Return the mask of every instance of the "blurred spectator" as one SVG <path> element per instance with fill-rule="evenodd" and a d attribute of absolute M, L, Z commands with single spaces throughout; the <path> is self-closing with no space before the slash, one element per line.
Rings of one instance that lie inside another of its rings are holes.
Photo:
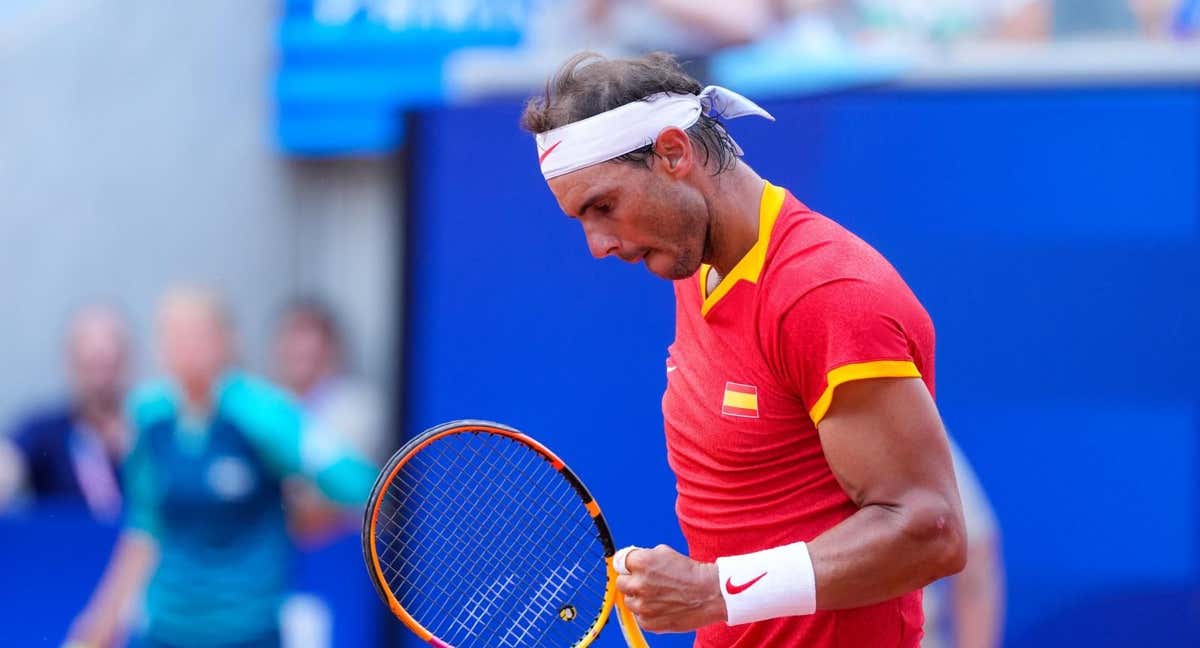
<path fill-rule="evenodd" d="M 313 425 L 325 430 L 333 430 L 363 455 L 380 461 L 386 444 L 382 431 L 382 415 L 375 389 L 348 373 L 345 360 L 345 344 L 341 328 L 332 310 L 316 298 L 302 297 L 287 304 L 278 318 L 274 344 L 275 378 L 297 398 Z M 327 500 L 317 489 L 301 480 L 292 479 L 284 483 L 289 524 L 297 541 L 311 547 L 360 528 L 358 511 L 348 511 Z M 282 615 L 283 644 L 288 648 L 324 648 L 331 645 L 333 614 L 328 604 L 318 593 L 302 591 L 289 595 L 283 604 Z"/>
<path fill-rule="evenodd" d="M 369 384 L 353 375 L 347 367 L 344 335 L 332 310 L 319 300 L 305 297 L 294 300 L 285 307 L 278 321 L 275 342 L 275 369 L 277 381 L 298 398 L 315 423 L 336 430 L 361 453 L 376 460 L 382 460 L 388 441 L 383 432 L 381 406 L 377 391 Z"/>
<path fill-rule="evenodd" d="M 110 306 L 92 305 L 79 310 L 70 321 L 65 342 L 65 354 L 71 392 L 66 402 L 31 414 L 17 424 L 14 431 L 0 443 L 0 509 L 20 491 L 24 491 L 34 500 L 58 499 L 83 502 L 97 519 L 114 520 L 121 509 L 121 495 L 116 467 L 126 453 L 128 439 L 122 415 L 122 404 L 127 384 L 129 344 L 127 326 L 121 315 Z"/>
<path fill-rule="evenodd" d="M 1170 28 L 1173 36 L 1180 39 L 1194 38 L 1200 30 L 1200 0 L 1179 0 L 1178 5 L 1172 13 Z"/>
<path fill-rule="evenodd" d="M 1173 10 L 1180 0 L 1128 0 L 1129 9 L 1136 19 L 1140 29 L 1145 36 L 1153 38 L 1161 38 L 1167 36 L 1169 32 Z"/>
<path fill-rule="evenodd" d="M 629 0 L 582 0 L 586 17 L 604 33 L 605 40 L 625 49 L 637 51 L 668 50 L 682 58 L 705 54 L 726 46 L 744 44 L 757 39 L 767 32 L 788 3 L 777 0 L 733 0 L 725 2 L 714 1 L 664 0 L 633 1 Z"/>
<path fill-rule="evenodd" d="M 937 42 L 953 40 L 966 37 L 1024 41 L 1044 40 L 1050 32 L 1050 0 L 855 0 L 855 4 L 865 37 L 875 37 L 881 34 L 902 34 L 908 37 Z"/>
<path fill-rule="evenodd" d="M 925 618 L 925 636 L 922 642 L 923 648 L 993 648 L 999 645 L 1003 626 L 1004 577 L 998 528 L 992 508 L 970 464 L 952 439 L 950 447 L 962 504 L 967 537 L 968 555 L 964 570 L 953 576 L 934 583 L 926 588 L 924 595 Z"/>
<path fill-rule="evenodd" d="M 1154 31 L 1148 22 L 1152 20 L 1150 3 L 1156 3 L 1160 0 L 1151 0 L 1147 2 L 1143 0 L 1053 0 L 1053 20 L 1055 36 L 1071 38 L 1087 35 L 1100 35 L 1126 33 L 1133 33 L 1138 27 L 1138 17 L 1133 10 L 1138 5 L 1147 22 L 1143 28 L 1147 32 Z"/>
<path fill-rule="evenodd" d="M 335 430 L 360 453 L 378 462 L 382 460 L 387 441 L 383 434 L 381 405 L 376 391 L 365 382 L 351 375 L 346 368 L 344 338 L 337 320 L 331 309 L 315 298 L 304 297 L 294 300 L 285 307 L 278 320 L 275 344 L 275 378 L 297 398 L 314 425 L 324 429 Z M 311 544 L 317 544 L 358 526 L 357 515 L 351 515 L 325 501 L 316 490 L 303 483 L 293 482 L 287 485 L 289 521 L 298 540 Z"/>
<path fill-rule="evenodd" d="M 270 385 L 234 369 L 232 332 L 222 304 L 211 292 L 178 289 L 163 300 L 158 316 L 159 353 L 168 378 L 141 386 L 130 399 L 131 423 L 137 437 L 123 467 L 128 502 L 125 526 L 103 578 L 71 632 L 71 642 L 92 647 L 110 646 L 119 640 L 131 607 L 145 592 L 145 628 L 138 645 L 153 648 L 179 646 L 274 648 L 280 645 L 279 608 L 290 577 L 292 549 L 284 518 L 282 480 L 295 475 L 315 484 L 332 501 L 355 507 L 366 501 L 376 470 L 332 435 L 315 426 L 292 399 Z"/>

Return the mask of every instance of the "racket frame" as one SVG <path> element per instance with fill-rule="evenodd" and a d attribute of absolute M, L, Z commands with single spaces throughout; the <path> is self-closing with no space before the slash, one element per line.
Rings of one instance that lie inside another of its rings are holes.
<path fill-rule="evenodd" d="M 397 618 L 421 639 L 438 648 L 454 648 L 434 635 L 405 610 L 386 583 L 375 546 L 375 533 L 382 497 L 407 462 L 424 448 L 438 440 L 454 434 L 486 433 L 503 436 L 524 444 L 539 454 L 570 484 L 591 517 L 604 550 L 607 574 L 607 582 L 601 611 L 595 622 L 572 648 L 583 648 L 593 643 L 606 623 L 615 605 L 620 627 L 628 645 L 633 648 L 646 648 L 647 644 L 632 614 L 624 604 L 616 585 L 617 574 L 613 562 L 615 547 L 609 527 L 595 499 L 571 468 L 549 449 L 534 439 L 509 426 L 487 420 L 463 419 L 448 422 L 432 427 L 410 440 L 392 456 L 375 482 L 364 514 L 362 538 L 364 559 L 372 582 L 381 598 Z"/>

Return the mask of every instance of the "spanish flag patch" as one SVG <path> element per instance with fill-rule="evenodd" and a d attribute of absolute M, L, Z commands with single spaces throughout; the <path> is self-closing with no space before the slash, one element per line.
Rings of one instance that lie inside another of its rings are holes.
<path fill-rule="evenodd" d="M 756 386 L 730 382 L 726 382 L 722 405 L 722 414 L 732 416 L 754 418 L 759 418 L 757 391 Z"/>

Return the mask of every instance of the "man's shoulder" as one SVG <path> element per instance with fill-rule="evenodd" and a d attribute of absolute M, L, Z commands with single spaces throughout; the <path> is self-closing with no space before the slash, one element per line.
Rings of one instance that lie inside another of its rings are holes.
<path fill-rule="evenodd" d="M 838 223 L 808 208 L 789 194 L 772 235 L 762 279 L 762 292 L 766 309 L 780 315 L 802 298 L 820 287 L 855 284 L 880 285 L 889 283 L 897 277 L 894 269 L 886 259 L 870 245 Z"/>

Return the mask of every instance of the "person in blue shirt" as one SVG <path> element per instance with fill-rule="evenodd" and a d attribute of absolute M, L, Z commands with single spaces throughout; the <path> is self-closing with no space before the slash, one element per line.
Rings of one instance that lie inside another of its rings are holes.
<path fill-rule="evenodd" d="M 57 404 L 41 408 L 22 418 L 8 435 L 0 435 L 0 511 L 22 503 L 27 499 L 33 505 L 85 506 L 95 519 L 105 521 L 115 521 L 121 513 L 122 499 L 118 478 L 118 466 L 127 451 L 128 436 L 121 406 L 126 391 L 129 341 L 128 327 L 119 311 L 105 304 L 90 304 L 76 311 L 69 322 L 65 344 L 65 358 L 70 387 L 69 396 Z"/>
<path fill-rule="evenodd" d="M 377 469 L 347 447 L 333 431 L 320 429 L 305 416 L 298 404 L 276 387 L 234 369 L 230 328 L 219 301 L 211 293 L 180 289 L 165 296 L 158 315 L 159 351 L 169 379 L 140 386 L 129 400 L 129 419 L 137 437 L 123 468 L 128 503 L 125 527 L 102 581 L 72 629 L 68 645 L 103 647 L 118 641 L 133 603 L 144 593 L 145 625 L 134 644 L 148 648 L 178 647 L 249 648 L 277 647 L 280 641 L 278 607 L 288 585 L 292 544 L 287 531 L 281 484 L 286 478 L 301 477 L 319 489 L 330 501 L 357 508 L 367 500 Z"/>

